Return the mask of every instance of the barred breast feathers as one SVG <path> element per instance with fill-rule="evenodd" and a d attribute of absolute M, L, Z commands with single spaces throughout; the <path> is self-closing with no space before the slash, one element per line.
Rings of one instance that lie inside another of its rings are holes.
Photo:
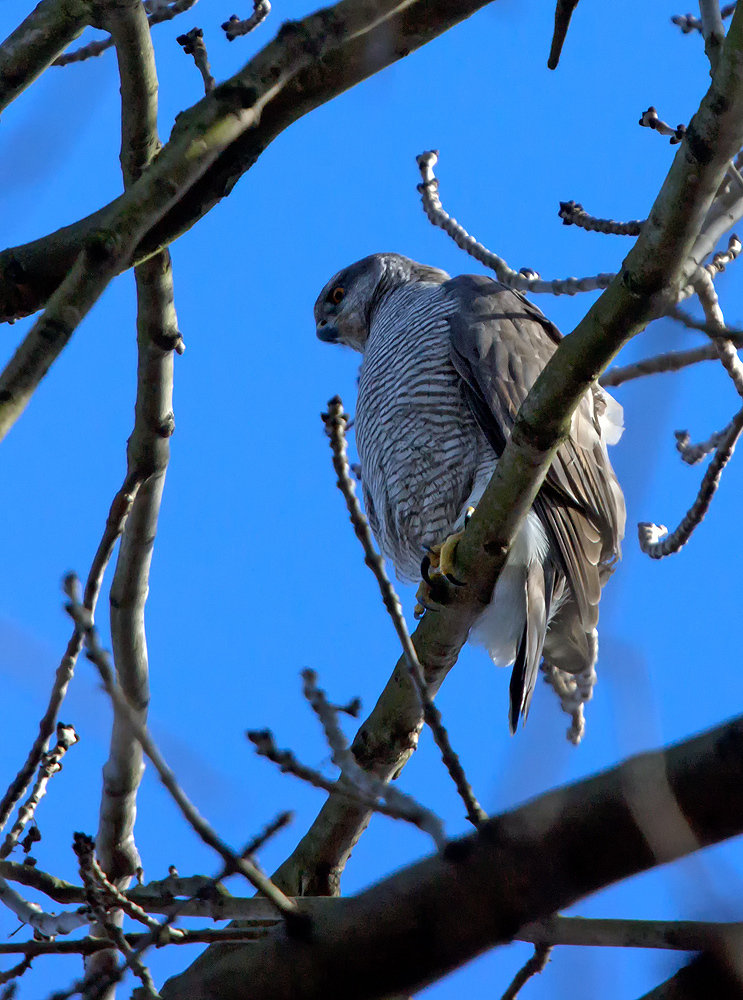
<path fill-rule="evenodd" d="M 419 579 L 420 560 L 427 547 L 442 541 L 454 528 L 474 487 L 483 454 L 489 448 L 459 390 L 460 379 L 449 358 L 449 331 L 447 320 L 453 304 L 440 292 L 440 284 L 412 283 L 398 287 L 386 295 L 373 314 L 360 374 L 356 421 L 357 445 L 361 462 L 364 497 L 372 525 L 385 555 L 390 558 L 401 578 Z"/>

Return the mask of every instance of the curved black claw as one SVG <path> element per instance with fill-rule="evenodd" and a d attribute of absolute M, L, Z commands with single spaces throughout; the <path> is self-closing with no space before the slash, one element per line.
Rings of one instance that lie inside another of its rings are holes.
<path fill-rule="evenodd" d="M 446 573 L 445 576 L 448 581 L 453 585 L 457 587 L 465 587 L 467 583 L 464 583 L 458 580 L 450 573 Z"/>
<path fill-rule="evenodd" d="M 429 573 L 431 566 L 430 556 L 426 553 L 421 562 L 421 577 L 429 586 L 433 586 L 433 583 L 430 578 Z"/>

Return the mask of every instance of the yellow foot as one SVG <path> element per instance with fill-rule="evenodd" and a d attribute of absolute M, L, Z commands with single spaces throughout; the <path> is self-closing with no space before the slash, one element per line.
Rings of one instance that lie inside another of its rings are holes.
<path fill-rule="evenodd" d="M 422 581 L 417 592 L 417 602 L 414 612 L 416 619 L 422 618 L 426 610 L 438 610 L 446 605 L 446 592 L 442 585 L 444 579 L 454 586 L 462 587 L 466 585 L 454 576 L 457 546 L 464 533 L 463 529 L 447 537 L 444 542 L 431 547 L 422 561 L 421 568 Z M 466 528 L 475 508 L 470 506 L 465 513 L 464 524 Z"/>
<path fill-rule="evenodd" d="M 456 548 L 464 534 L 464 530 L 449 535 L 443 542 L 430 548 L 427 555 L 423 560 L 421 568 L 422 579 L 430 584 L 436 579 L 444 577 L 455 586 L 462 586 L 466 585 L 455 577 L 454 572 L 456 560 Z M 464 523 L 465 529 L 474 511 L 474 507 L 468 507 L 465 516 Z"/>

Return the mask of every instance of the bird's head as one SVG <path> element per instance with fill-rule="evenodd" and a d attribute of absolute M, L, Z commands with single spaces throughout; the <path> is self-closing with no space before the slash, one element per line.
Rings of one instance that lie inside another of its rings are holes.
<path fill-rule="evenodd" d="M 418 263 L 395 253 L 382 253 L 369 256 L 340 271 L 326 284 L 316 302 L 314 310 L 318 338 L 325 342 L 342 344 L 364 353 L 374 311 L 382 300 L 391 290 L 406 283 L 426 281 L 440 283 L 447 280 L 449 276 L 444 272 Z"/>

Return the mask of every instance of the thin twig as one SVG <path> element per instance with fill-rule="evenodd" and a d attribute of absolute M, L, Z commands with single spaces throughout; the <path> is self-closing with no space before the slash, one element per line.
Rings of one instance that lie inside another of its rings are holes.
<path fill-rule="evenodd" d="M 184 878 L 171 876 L 165 879 L 135 886 L 122 895 L 131 905 L 135 905 L 146 913 L 171 914 L 176 907 L 179 915 L 211 918 L 215 920 L 242 917 L 252 920 L 255 912 L 261 912 L 260 923 L 264 923 L 269 912 L 273 915 L 275 911 L 271 904 L 261 896 L 245 899 L 233 896 L 218 887 L 219 878 L 198 875 Z M 63 904 L 80 905 L 88 901 L 84 888 L 53 876 L 31 865 L 5 861 L 0 863 L 0 877 L 28 886 L 46 894 L 50 899 Z M 279 828 L 278 819 L 249 844 L 243 853 L 250 857 L 257 849 L 256 842 L 263 839 L 267 833 L 274 834 Z M 272 916 L 268 923 L 275 922 Z"/>
<path fill-rule="evenodd" d="M 203 40 L 203 29 L 195 27 L 188 32 L 177 37 L 176 41 L 182 46 L 185 54 L 193 56 L 194 62 L 202 76 L 205 90 L 207 94 L 216 87 L 216 82 L 211 73 L 206 46 Z"/>
<path fill-rule="evenodd" d="M 259 891 L 269 898 L 283 915 L 296 912 L 296 905 L 279 890 L 268 878 L 261 874 L 249 860 L 238 857 L 221 839 L 190 802 L 144 726 L 139 723 L 115 680 L 109 657 L 100 645 L 98 634 L 89 614 L 79 601 L 77 578 L 70 574 L 65 579 L 65 591 L 69 599 L 66 609 L 83 633 L 85 638 L 86 655 L 98 670 L 107 692 L 118 710 L 127 721 L 145 753 L 155 768 L 162 782 L 173 798 L 187 821 L 206 844 L 211 847 L 238 873 L 243 875 Z"/>
<path fill-rule="evenodd" d="M 166 919 L 152 928 L 147 935 L 123 935 L 124 940 L 132 949 L 131 959 L 138 961 L 151 946 L 159 947 L 172 943 L 182 943 L 187 932 L 171 927 L 176 919 L 189 911 L 189 905 L 195 900 L 191 897 L 168 905 Z M 130 963 L 126 961 L 118 966 L 102 965 L 93 976 L 76 982 L 66 991 L 55 995 L 51 1000 L 66 1000 L 80 992 L 96 1000 L 122 979 Z M 227 941 L 254 940 L 265 936 L 269 929 L 282 921 L 275 917 L 271 920 L 253 919 L 250 928 L 228 929 Z M 222 880 L 237 871 L 231 861 L 227 861 L 215 878 L 175 879 L 179 884 L 197 882 L 199 895 L 215 895 Z M 247 845 L 240 857 L 247 858 L 249 852 L 259 842 L 264 843 L 267 838 L 283 826 L 290 814 L 282 814 Z M 103 945 L 91 948 L 90 954 L 109 951 L 113 943 L 120 948 L 122 937 L 115 933 L 113 939 L 104 941 Z M 207 943 L 217 942 L 213 931 L 194 932 L 188 943 L 195 943 L 200 940 Z M 270 901 L 262 897 L 252 897 L 249 902 L 252 909 Z M 309 919 L 306 914 L 298 914 L 290 915 L 303 920 Z M 236 936 L 230 937 L 230 930 Z M 171 874 L 175 871 L 171 865 Z"/>
<path fill-rule="evenodd" d="M 670 145 L 680 144 L 685 136 L 687 128 L 685 124 L 680 124 L 675 128 L 672 127 L 658 117 L 657 110 L 654 106 L 650 106 L 647 110 L 643 112 L 638 122 L 640 126 L 652 129 L 665 136 L 670 136 Z"/>
<path fill-rule="evenodd" d="M 35 785 L 29 797 L 20 809 L 15 823 L 8 833 L 0 850 L 0 860 L 6 859 L 15 847 L 25 827 L 33 818 L 37 807 L 41 799 L 46 793 L 47 787 L 52 775 L 58 772 L 62 767 L 61 760 L 68 749 L 80 740 L 73 727 L 58 722 L 57 727 L 57 743 L 53 749 L 43 755 Z"/>
<path fill-rule="evenodd" d="M 716 255 L 711 264 L 699 269 L 694 284 L 708 326 L 715 330 L 717 334 L 713 341 L 715 348 L 722 363 L 734 384 L 739 395 L 743 398 L 743 365 L 731 340 L 725 337 L 726 328 L 724 318 L 712 277 L 739 255 L 743 246 L 737 236 L 730 237 L 727 253 Z"/>
<path fill-rule="evenodd" d="M 445 846 L 446 838 L 441 820 L 409 795 L 363 770 L 358 764 L 338 723 L 337 710 L 328 700 L 324 691 L 317 686 L 317 674 L 308 668 L 302 671 L 304 695 L 321 723 L 330 749 L 332 762 L 339 768 L 343 780 L 347 782 L 365 798 L 376 802 L 381 796 L 390 810 L 397 813 L 398 818 L 407 820 L 428 831 L 439 849 Z M 425 823 L 425 828 L 421 824 L 421 816 Z"/>
<path fill-rule="evenodd" d="M 104 39 L 96 40 L 70 52 L 64 54 L 55 59 L 52 65 L 60 67 L 77 62 L 81 62 L 93 57 L 97 57 L 114 45 L 113 38 L 109 36 Z M 187 11 L 193 7 L 197 0 L 176 0 L 174 3 L 159 5 L 157 9 L 148 14 L 148 20 L 150 27 L 171 20 L 180 14 Z"/>
<path fill-rule="evenodd" d="M 285 811 L 275 816 L 277 817 L 273 820 L 248 843 L 241 854 L 242 858 L 252 858 L 265 844 L 270 839 L 277 833 L 291 823 L 295 817 L 293 811 Z"/>
<path fill-rule="evenodd" d="M 312 786 L 357 802 L 370 810 L 392 818 L 409 822 L 431 836 L 438 849 L 443 849 L 447 842 L 441 821 L 436 815 L 412 799 L 371 775 L 363 788 L 354 783 L 352 779 L 344 780 L 345 773 L 337 780 L 328 779 L 318 771 L 301 763 L 290 750 L 279 750 L 271 730 L 253 730 L 246 733 L 247 738 L 254 744 L 257 754 L 276 764 L 282 772 L 292 774 Z"/>
<path fill-rule="evenodd" d="M 123 956 L 126 964 L 141 981 L 147 996 L 158 996 L 151 973 L 124 937 L 122 930 L 116 923 L 116 913 L 108 917 L 105 881 L 116 892 L 115 888 L 108 881 L 95 860 L 94 853 L 95 847 L 93 838 L 81 833 L 75 833 L 73 846 L 79 862 L 79 870 L 92 908 L 99 926 L 103 928 L 109 939 L 113 941 Z M 146 921 L 151 930 L 160 927 L 159 922 L 146 916 Z"/>
<path fill-rule="evenodd" d="M 707 469 L 703 478 L 698 495 L 676 530 L 669 535 L 665 526 L 642 522 L 638 526 L 640 546 L 643 552 L 655 559 L 661 559 L 676 552 L 687 543 L 696 527 L 700 524 L 707 512 L 718 486 L 723 469 L 733 454 L 738 439 L 743 429 L 743 409 L 736 414 L 731 422 L 727 431 Z"/>
<path fill-rule="evenodd" d="M 453 749 L 440 714 L 428 692 L 428 686 L 414 646 L 406 625 L 399 599 L 386 573 L 382 557 L 376 552 L 368 523 L 361 511 L 355 493 L 355 486 L 347 463 L 345 429 L 349 417 L 343 411 L 343 403 L 338 395 L 328 402 L 328 410 L 322 417 L 330 440 L 338 487 L 344 497 L 354 531 L 364 550 L 365 562 L 375 575 L 383 601 L 400 640 L 410 676 L 419 694 L 425 720 L 441 753 L 442 759 L 465 805 L 468 819 L 477 827 L 487 816 L 474 795 L 458 756 Z"/>
<path fill-rule="evenodd" d="M 677 321 L 687 328 L 705 333 L 711 338 L 724 337 L 732 342 L 737 349 L 743 348 L 743 329 L 725 326 L 722 331 L 718 325 L 699 320 L 680 308 L 676 307 L 666 314 L 667 318 Z M 717 357 L 713 353 L 710 357 Z"/>
<path fill-rule="evenodd" d="M 691 444 L 690 433 L 686 430 L 679 430 L 674 433 L 677 441 L 676 447 L 685 463 L 691 465 L 697 464 L 705 457 L 717 449 L 731 429 L 730 422 L 725 428 L 712 434 L 707 440 L 696 444 Z"/>
<path fill-rule="evenodd" d="M 267 17 L 272 9 L 269 0 L 253 0 L 253 4 L 254 8 L 253 13 L 249 18 L 242 20 L 236 15 L 232 15 L 228 20 L 221 25 L 226 34 L 227 40 L 232 41 L 236 38 L 250 33 L 262 23 Z"/>
<path fill-rule="evenodd" d="M 536 945 L 532 956 L 518 972 L 511 983 L 502 996 L 502 1000 L 514 1000 L 527 981 L 533 976 L 542 972 L 551 958 L 552 945 L 539 944 Z"/>
<path fill-rule="evenodd" d="M 708 264 L 695 267 L 689 277 L 688 284 L 680 290 L 677 301 L 681 301 L 698 292 L 700 281 L 705 281 L 705 275 L 712 279 L 725 270 L 728 263 L 736 259 L 741 250 L 741 242 L 738 236 L 734 233 L 729 237 L 727 250 L 717 252 Z M 705 226 L 697 240 L 690 256 L 691 261 L 701 259 L 708 254 L 721 235 L 743 217 L 743 197 L 735 201 L 735 207 L 729 211 L 722 210 L 719 215 L 713 216 L 709 226 Z M 719 323 L 715 322 L 711 325 L 716 329 Z M 718 200 L 724 203 L 727 200 L 723 197 Z M 713 337 L 720 334 L 712 333 Z M 713 214 L 712 207 L 709 214 Z"/>
<path fill-rule="evenodd" d="M 52 65 L 58 67 L 62 67 L 73 63 L 85 61 L 99 56 L 104 52 L 113 47 L 113 41 L 110 36 L 106 38 L 94 40 L 68 53 L 62 54 L 53 61 Z"/>
<path fill-rule="evenodd" d="M 0 985 L 4 985 L 22 976 L 31 966 L 33 960 L 33 956 L 26 956 L 22 961 L 15 966 L 4 972 L 0 972 Z M 3 995 L 8 996 L 7 992 Z"/>
<path fill-rule="evenodd" d="M 110 949 L 115 942 L 102 938 L 88 936 L 72 940 L 32 940 L 7 943 L 0 943 L 0 954 L 26 954 L 31 960 L 41 955 L 72 954 L 88 955 L 106 949 Z M 207 928 L 181 931 L 179 936 L 164 941 L 158 946 L 169 945 L 185 945 L 199 943 L 249 943 L 264 939 L 278 923 L 271 927 L 263 928 Z M 145 941 L 149 941 L 151 935 L 144 933 L 125 933 L 123 938 L 131 948 L 138 950 Z"/>
<path fill-rule="evenodd" d="M 536 273 L 531 271 L 527 274 L 513 270 L 504 259 L 491 252 L 473 237 L 454 219 L 445 212 L 438 194 L 439 183 L 432 170 L 438 159 L 438 151 L 427 151 L 416 157 L 423 181 L 418 186 L 424 209 L 431 223 L 443 229 L 457 245 L 475 259 L 494 271 L 499 281 L 514 289 L 531 292 L 572 295 L 581 292 L 607 288 L 615 274 L 603 273 L 595 276 L 579 278 L 556 279 L 552 281 L 542 281 Z"/>
<path fill-rule="evenodd" d="M 46 711 L 40 722 L 38 734 L 25 762 L 0 802 L 0 830 L 4 827 L 15 805 L 25 792 L 48 746 L 49 739 L 54 731 L 58 713 L 73 675 L 77 659 L 82 646 L 82 635 L 76 627 L 69 641 L 64 655 L 57 669 L 54 683 Z M 106 568 L 125 523 L 128 514 L 139 486 L 139 481 L 128 476 L 111 504 L 104 532 L 93 560 L 86 583 L 83 600 L 83 605 L 90 613 L 94 613 Z"/>
<path fill-rule="evenodd" d="M 112 905 L 123 910 L 133 919 L 142 923 L 151 930 L 160 926 L 160 922 L 149 916 L 140 906 L 129 899 L 108 879 L 94 856 L 95 844 L 93 838 L 78 832 L 74 834 L 73 847 L 79 860 L 81 876 L 87 893 L 92 891 L 108 910 Z"/>
<path fill-rule="evenodd" d="M 588 231 L 597 232 L 612 235 L 619 235 L 638 236 L 645 220 L 633 220 L 623 223 L 612 220 L 597 218 L 584 211 L 582 205 L 571 200 L 567 202 L 560 202 L 560 207 L 558 215 L 563 221 L 563 225 L 575 225 Z"/>
<path fill-rule="evenodd" d="M 702 347 L 676 352 L 670 352 L 644 359 L 638 362 L 624 366 L 610 368 L 600 377 L 599 382 L 603 387 L 616 387 L 628 381 L 643 377 L 660 373 L 675 372 L 694 364 L 705 361 L 714 361 L 719 360 L 719 355 L 714 345 L 710 344 Z"/>

